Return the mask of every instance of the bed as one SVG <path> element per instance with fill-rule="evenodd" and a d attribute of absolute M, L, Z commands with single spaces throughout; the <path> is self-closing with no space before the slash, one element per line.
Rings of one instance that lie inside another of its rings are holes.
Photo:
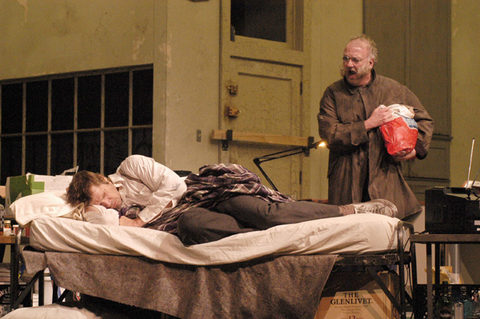
<path fill-rule="evenodd" d="M 40 272 L 48 267 L 56 284 L 68 290 L 103 299 L 180 318 L 315 318 L 323 289 L 331 271 L 336 267 L 355 265 L 366 267 L 374 276 L 379 266 L 389 266 L 397 264 L 402 288 L 400 297 L 390 296 L 401 317 L 405 318 L 405 303 L 404 286 L 405 280 L 404 265 L 411 262 L 411 255 L 405 248 L 410 229 L 406 229 L 407 224 L 395 218 L 371 214 L 363 214 L 317 220 L 295 224 L 277 226 L 266 230 L 234 235 L 215 242 L 185 247 L 175 235 L 150 229 L 89 224 L 72 218 L 72 210 L 63 209 L 63 217 L 52 210 L 44 210 L 40 214 L 25 213 L 30 217 L 20 216 L 17 209 L 18 219 L 30 225 L 30 246 L 22 252 L 28 274 Z"/>

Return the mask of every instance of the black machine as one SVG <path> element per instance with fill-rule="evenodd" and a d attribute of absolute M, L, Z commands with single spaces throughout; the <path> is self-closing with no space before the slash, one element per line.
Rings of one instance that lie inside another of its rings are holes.
<path fill-rule="evenodd" d="M 477 188 L 449 187 L 435 187 L 425 190 L 425 230 L 430 233 L 445 234 L 475 234 L 480 233 L 480 194 Z"/>

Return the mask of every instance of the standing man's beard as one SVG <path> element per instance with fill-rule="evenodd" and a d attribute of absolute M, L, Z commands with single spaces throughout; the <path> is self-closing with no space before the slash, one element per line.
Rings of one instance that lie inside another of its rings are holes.
<path fill-rule="evenodd" d="M 358 69 L 356 70 L 353 68 L 348 68 L 344 66 L 346 65 L 342 65 L 340 72 L 340 73 L 342 77 L 346 77 L 348 75 L 356 74 L 357 76 L 357 81 L 370 74 L 371 70 L 368 68 L 368 64 L 365 64 Z"/>

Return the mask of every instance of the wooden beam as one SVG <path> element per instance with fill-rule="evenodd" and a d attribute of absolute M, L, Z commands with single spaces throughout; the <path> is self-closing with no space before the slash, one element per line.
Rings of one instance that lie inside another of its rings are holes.
<path fill-rule="evenodd" d="M 228 136 L 227 130 L 212 130 L 211 140 L 224 140 L 242 142 L 246 142 L 259 143 L 279 145 L 290 146 L 308 146 L 312 143 L 311 138 L 307 137 L 298 137 L 281 135 L 246 132 L 231 131 L 231 140 Z"/>

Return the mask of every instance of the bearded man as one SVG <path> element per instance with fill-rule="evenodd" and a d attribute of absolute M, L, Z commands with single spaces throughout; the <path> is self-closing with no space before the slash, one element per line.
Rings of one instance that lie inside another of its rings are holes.
<path fill-rule="evenodd" d="M 378 60 L 378 52 L 375 42 L 366 35 L 361 35 L 350 40 L 344 48 L 341 72 L 342 79 L 329 86 L 325 91 L 320 103 L 320 110 L 318 120 L 320 137 L 326 142 L 329 149 L 329 159 L 328 176 L 329 182 L 328 199 L 330 204 L 339 205 L 362 202 L 382 198 L 392 202 L 398 207 L 398 219 L 421 212 L 421 206 L 402 175 L 402 162 L 427 157 L 434 128 L 433 120 L 414 93 L 405 86 L 392 79 L 376 74 L 374 67 Z M 392 120 L 394 116 L 393 111 L 388 106 L 393 104 L 401 104 L 411 107 L 415 114 L 414 118 L 418 126 L 418 136 L 415 148 L 409 152 L 401 152 L 392 156 L 388 153 L 379 127 Z"/>

